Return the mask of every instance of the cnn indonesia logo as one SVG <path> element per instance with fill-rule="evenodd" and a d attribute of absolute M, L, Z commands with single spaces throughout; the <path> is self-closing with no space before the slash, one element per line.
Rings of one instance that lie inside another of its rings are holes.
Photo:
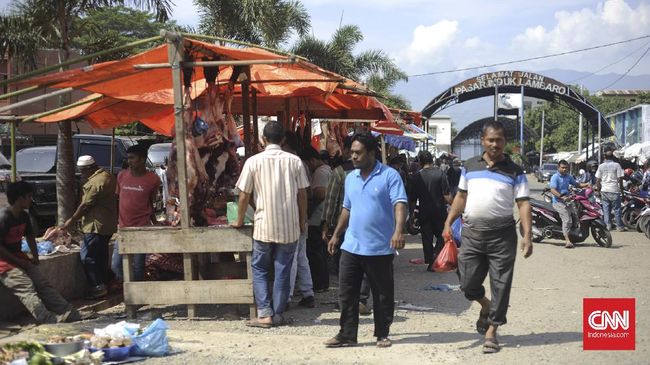
<path fill-rule="evenodd" d="M 583 298 L 583 344 L 584 350 L 635 350 L 635 298 Z"/>

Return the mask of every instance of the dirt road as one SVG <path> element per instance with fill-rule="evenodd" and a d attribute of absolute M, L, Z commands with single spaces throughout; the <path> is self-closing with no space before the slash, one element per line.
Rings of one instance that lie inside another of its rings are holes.
<path fill-rule="evenodd" d="M 427 289 L 436 284 L 458 284 L 455 274 L 427 273 L 424 266 L 410 264 L 408 260 L 422 256 L 419 237 L 410 237 L 406 247 L 395 260 L 396 298 L 402 307 L 410 305 L 430 309 L 418 311 L 398 309 L 390 332 L 395 345 L 387 349 L 376 349 L 372 335 L 372 317 L 362 317 L 359 335 L 360 347 L 341 349 L 326 349 L 321 343 L 337 333 L 339 313 L 333 310 L 337 290 L 317 295 L 317 308 L 303 309 L 294 305 L 288 313 L 294 320 L 294 325 L 266 330 L 245 328 L 243 317 L 235 316 L 232 309 L 208 307 L 200 310 L 201 320 L 186 320 L 182 308 L 146 309 L 139 311 L 142 323 L 148 323 L 153 316 L 162 315 L 170 326 L 169 336 L 174 354 L 168 358 L 148 359 L 145 364 L 438 364 L 480 363 L 485 364 L 635 364 L 648 363 L 650 356 L 650 300 L 648 260 L 650 256 L 650 242 L 642 234 L 634 232 L 614 233 L 614 246 L 608 249 L 598 247 L 592 239 L 572 250 L 563 249 L 560 242 L 545 242 L 535 245 L 533 257 L 526 259 L 518 256 L 507 324 L 499 329 L 500 340 L 504 346 L 499 354 L 484 356 L 481 352 L 482 339 L 473 329 L 480 307 L 467 301 L 459 291 L 444 292 Z M 636 351 L 582 351 L 582 302 L 584 297 L 636 297 Z M 123 308 L 117 307 L 103 313 L 101 320 L 55 328 L 43 326 L 0 341 L 15 340 L 19 338 L 41 338 L 52 331 L 88 329 L 116 320 Z M 533 183 L 538 190 L 541 185 Z"/>

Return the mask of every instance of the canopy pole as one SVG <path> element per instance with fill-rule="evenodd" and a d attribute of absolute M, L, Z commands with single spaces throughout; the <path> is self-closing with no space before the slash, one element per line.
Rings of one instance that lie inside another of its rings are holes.
<path fill-rule="evenodd" d="M 114 164 L 115 154 L 114 150 L 115 146 L 115 128 L 112 128 L 111 142 L 110 159 L 110 174 L 112 175 L 114 172 Z"/>
<path fill-rule="evenodd" d="M 259 137 L 258 115 L 257 100 L 257 90 L 253 87 L 251 90 L 251 99 L 252 113 L 253 123 L 252 121 L 253 129 L 252 133 L 253 135 L 253 153 L 258 153 Z"/>
<path fill-rule="evenodd" d="M 598 160 L 599 164 L 602 163 L 602 132 L 601 128 L 602 128 L 601 118 L 601 114 L 602 113 L 598 112 L 598 141 L 599 145 Z"/>
<path fill-rule="evenodd" d="M 250 122 L 251 124 L 250 109 L 250 87 L 249 83 L 250 77 L 250 67 L 247 67 L 242 71 L 245 75 L 247 80 L 243 80 L 241 84 L 242 96 L 242 108 L 243 130 L 244 136 L 245 158 L 249 158 L 252 154 L 251 145 L 251 129 Z"/>
<path fill-rule="evenodd" d="M 67 87 L 69 88 L 62 89 L 49 93 L 38 96 L 14 103 L 9 104 L 3 107 L 0 107 L 0 113 L 12 110 L 23 106 L 28 105 L 45 100 L 50 98 L 67 94 L 71 93 L 75 89 L 71 87 Z"/>
<path fill-rule="evenodd" d="M 381 145 L 382 164 L 387 164 L 387 155 L 385 139 L 384 134 L 382 134 L 380 135 Z"/>
<path fill-rule="evenodd" d="M 495 85 L 494 104 L 494 121 L 498 121 L 498 87 L 499 86 Z"/>
<path fill-rule="evenodd" d="M 591 152 L 592 157 L 596 157 L 595 150 L 595 142 L 596 130 L 595 132 L 593 125 L 592 127 L 592 136 L 591 134 L 592 140 L 592 144 L 591 148 L 592 150 L 592 154 Z M 600 163 L 597 159 L 596 161 L 597 161 Z"/>
<path fill-rule="evenodd" d="M 16 121 L 12 121 L 11 124 L 10 128 L 11 158 L 11 182 L 16 182 L 17 178 L 16 157 Z"/>
<path fill-rule="evenodd" d="M 581 111 L 579 114 L 579 122 L 578 141 L 578 155 L 581 155 L 582 148 L 583 130 L 583 117 Z M 582 84 L 580 87 L 580 93 L 582 96 L 583 89 Z"/>
<path fill-rule="evenodd" d="M 57 64 L 39 69 L 16 76 L 16 77 L 0 81 L 0 86 L 3 86 L 44 74 L 52 71 L 56 71 L 61 68 L 98 57 L 104 56 L 119 51 L 124 50 L 155 41 L 160 40 L 162 36 L 156 36 L 128 43 L 124 45 L 94 53 L 73 59 Z"/>
<path fill-rule="evenodd" d="M 279 50 L 247 42 L 234 40 L 221 37 L 206 35 L 202 35 L 182 32 L 181 35 L 187 38 L 210 40 L 240 45 L 267 50 L 275 53 L 289 56 L 293 56 L 303 60 L 308 61 L 306 58 Z"/>
<path fill-rule="evenodd" d="M 185 62 L 180 62 L 180 67 L 185 68 L 203 67 L 226 66 L 237 66 L 262 65 L 285 64 L 292 64 L 296 63 L 296 59 L 273 59 L 265 60 L 239 60 L 217 61 L 207 61 Z M 168 63 L 156 63 L 152 64 L 137 64 L 133 66 L 135 69 L 144 70 L 167 68 L 173 67 Z"/>
<path fill-rule="evenodd" d="M 520 135 L 520 153 L 523 157 L 525 152 L 524 147 L 524 87 L 525 86 L 521 85 L 521 105 L 520 112 L 521 116 Z"/>
<path fill-rule="evenodd" d="M 540 151 L 539 168 L 541 169 L 543 164 L 543 160 L 544 142 L 544 137 L 545 117 L 545 112 L 546 111 L 542 110 L 541 129 L 541 138 Z"/>
<path fill-rule="evenodd" d="M 589 128 L 590 124 L 587 119 L 585 134 L 585 135 L 587 143 L 585 155 L 586 156 L 585 161 L 588 161 L 589 159 Z"/>

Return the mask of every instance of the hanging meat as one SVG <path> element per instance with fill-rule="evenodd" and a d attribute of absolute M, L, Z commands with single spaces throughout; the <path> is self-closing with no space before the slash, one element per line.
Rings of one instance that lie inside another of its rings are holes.
<path fill-rule="evenodd" d="M 234 118 L 231 111 L 234 84 L 226 86 L 226 91 L 222 94 L 217 81 L 218 67 L 204 67 L 204 73 L 207 84 L 207 90 L 203 96 L 193 101 L 189 98 L 190 90 L 186 88 L 185 110 L 183 117 L 186 133 L 188 192 L 189 196 L 190 214 L 194 226 L 204 226 L 214 224 L 224 223 L 225 210 L 228 192 L 234 185 L 239 175 L 240 169 L 239 159 L 236 153 L 236 147 L 241 144 Z M 178 186 L 175 145 L 173 144 L 168 172 L 170 197 L 178 197 Z"/>

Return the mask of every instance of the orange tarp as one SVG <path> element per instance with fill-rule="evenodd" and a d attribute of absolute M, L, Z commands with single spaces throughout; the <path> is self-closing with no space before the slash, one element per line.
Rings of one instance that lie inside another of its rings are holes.
<path fill-rule="evenodd" d="M 53 122 L 84 117 L 95 127 L 107 128 L 114 127 L 138 120 L 159 133 L 170 135 L 173 129 L 174 121 L 172 112 L 173 96 L 170 68 L 143 70 L 134 69 L 135 64 L 168 63 L 167 45 L 163 45 L 122 60 L 105 62 L 82 68 L 38 77 L 21 82 L 23 86 L 39 85 L 54 88 L 65 88 L 70 87 L 104 95 L 102 99 L 39 119 L 40 122 Z M 343 80 L 340 76 L 303 61 L 293 64 L 251 65 L 251 87 L 258 89 L 258 115 L 276 115 L 278 111 L 285 111 L 285 100 L 289 98 L 292 113 L 303 111 L 310 112 L 314 117 L 386 120 L 392 121 L 392 116 L 387 107 L 373 97 L 361 95 L 339 88 L 340 83 L 332 80 Z M 222 60 L 271 60 L 288 58 L 257 48 L 232 48 L 186 39 L 185 44 L 194 60 L 218 57 Z M 207 87 L 202 67 L 195 67 L 192 79 L 191 96 L 195 98 L 201 96 Z M 233 68 L 221 66 L 217 82 L 224 87 L 232 74 Z M 241 114 L 241 85 L 235 85 L 234 114 Z M 363 86 L 346 78 L 342 85 L 362 91 L 366 90 Z"/>

